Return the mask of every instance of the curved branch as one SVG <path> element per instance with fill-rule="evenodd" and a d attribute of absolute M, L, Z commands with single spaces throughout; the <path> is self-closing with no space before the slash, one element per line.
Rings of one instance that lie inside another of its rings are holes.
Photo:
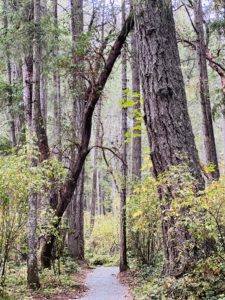
<path fill-rule="evenodd" d="M 125 165 L 127 168 L 127 165 L 119 154 L 118 155 L 115 151 L 114 152 L 112 148 L 107 147 L 100 145 L 95 145 L 91 147 L 88 149 L 88 155 L 92 149 L 97 148 L 104 150 L 106 150 L 110 152 L 122 162 L 124 166 Z"/>

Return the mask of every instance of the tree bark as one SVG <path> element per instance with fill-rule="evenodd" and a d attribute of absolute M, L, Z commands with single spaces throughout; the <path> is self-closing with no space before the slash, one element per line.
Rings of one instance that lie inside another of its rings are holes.
<path fill-rule="evenodd" d="M 140 64 L 140 69 L 144 98 L 144 103 L 145 121 L 150 145 L 154 174 L 157 178 L 166 171 L 168 171 L 171 165 L 178 166 L 181 164 L 186 164 L 195 180 L 195 191 L 204 189 L 204 180 L 201 174 L 201 170 L 197 151 L 194 140 L 190 119 L 188 114 L 187 103 L 177 44 L 171 1 L 156 0 L 144 0 L 137 5 L 135 19 L 138 32 L 138 49 Z M 159 195 L 165 202 L 161 202 L 162 216 L 162 225 L 166 262 L 165 272 L 170 275 L 175 276 L 181 275 L 189 266 L 196 257 L 191 249 L 189 253 L 185 248 L 185 242 L 190 242 L 190 234 L 186 228 L 178 226 L 176 220 L 169 214 L 172 197 L 172 192 L 165 188 L 165 190 L 159 190 Z"/>
<path fill-rule="evenodd" d="M 205 150 L 205 154 L 207 165 L 213 164 L 215 169 L 211 173 L 212 179 L 219 179 L 220 176 L 218 162 L 216 148 L 211 110 L 210 97 L 208 78 L 207 62 L 206 55 L 206 46 L 204 28 L 203 12 L 202 8 L 202 4 L 201 0 L 196 0 L 193 4 L 194 9 L 195 21 L 195 26 L 197 33 L 197 38 L 196 49 L 198 66 L 200 95 L 202 112 L 203 122 L 203 133 Z"/>
<path fill-rule="evenodd" d="M 81 140 L 81 135 L 83 119 L 84 109 L 85 105 L 84 98 L 85 84 L 83 78 L 78 74 L 83 72 L 83 57 L 80 57 L 77 53 L 77 47 L 79 42 L 79 38 L 83 31 L 83 0 L 71 0 L 71 27 L 72 31 L 73 53 L 73 63 L 77 66 L 78 72 L 74 70 L 72 88 L 74 102 L 73 105 L 73 124 L 74 138 L 75 142 L 79 144 Z M 67 212 L 69 224 L 68 245 L 69 251 L 71 255 L 74 259 L 83 259 L 84 257 L 83 213 L 83 208 L 84 206 L 83 201 L 84 196 L 83 192 L 84 178 L 84 166 L 83 166 L 77 182 L 76 188 L 74 192 Z M 76 160 L 78 153 L 76 146 L 73 150 L 72 159 Z M 74 167 L 72 161 L 71 170 Z"/>
<path fill-rule="evenodd" d="M 84 206 L 83 200 L 84 196 L 84 169 L 83 169 L 79 178 L 78 181 L 77 187 L 73 195 L 73 198 L 69 206 L 70 210 L 70 214 L 68 220 L 69 225 L 68 244 L 69 251 L 72 257 L 80 260 L 84 259 L 84 226 L 83 222 Z"/>
<path fill-rule="evenodd" d="M 32 128 L 36 138 L 40 154 L 40 161 L 44 160 L 49 158 L 49 154 L 48 141 L 46 132 L 44 124 L 44 120 L 41 111 L 40 85 L 41 81 L 41 28 L 40 24 L 41 20 L 41 9 L 40 0 L 34 0 L 34 22 L 35 26 L 33 42 L 33 90 L 32 101 Z"/>
<path fill-rule="evenodd" d="M 127 260 L 127 252 L 126 229 L 126 209 L 127 187 L 127 149 L 126 134 L 128 130 L 127 121 L 127 109 L 124 105 L 122 108 L 122 129 L 121 133 L 122 151 L 122 157 L 123 161 L 121 169 L 122 179 L 122 184 L 120 194 L 121 201 L 120 206 L 120 272 L 126 271 L 128 267 Z M 127 100 L 127 92 L 126 94 L 127 88 L 127 49 L 126 44 L 122 51 L 122 95 L 123 103 L 125 104 Z M 125 0 L 122 0 L 122 26 L 124 25 L 126 17 L 126 11 Z"/>

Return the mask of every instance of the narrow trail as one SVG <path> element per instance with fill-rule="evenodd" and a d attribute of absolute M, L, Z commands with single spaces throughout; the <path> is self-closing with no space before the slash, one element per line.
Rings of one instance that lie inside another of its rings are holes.
<path fill-rule="evenodd" d="M 89 274 L 86 280 L 86 284 L 89 288 L 90 289 L 88 294 L 84 297 L 80 298 L 80 300 L 132 300 L 132 299 L 129 294 L 128 289 L 122 285 L 119 281 L 117 277 L 119 270 L 117 267 L 97 267 L 93 272 Z"/>

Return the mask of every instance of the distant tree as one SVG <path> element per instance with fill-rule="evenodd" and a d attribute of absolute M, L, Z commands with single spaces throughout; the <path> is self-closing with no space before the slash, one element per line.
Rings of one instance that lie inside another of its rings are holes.
<path fill-rule="evenodd" d="M 204 29 L 204 24 L 203 15 L 202 4 L 201 0 L 196 0 L 193 4 L 195 19 L 195 28 L 197 36 L 196 50 L 197 56 L 198 67 L 199 77 L 199 84 L 201 104 L 203 120 L 203 133 L 206 161 L 208 165 L 213 164 L 215 169 L 211 174 L 214 179 L 219 179 L 220 174 L 219 173 L 219 169 L 216 148 L 214 133 L 212 117 L 212 113 L 210 100 L 209 83 L 207 66 L 206 51 L 206 43 Z"/>

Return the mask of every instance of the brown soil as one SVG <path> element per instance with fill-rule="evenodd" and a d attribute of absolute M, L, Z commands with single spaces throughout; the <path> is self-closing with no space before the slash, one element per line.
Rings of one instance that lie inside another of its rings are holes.
<path fill-rule="evenodd" d="M 128 270 L 128 271 L 120 273 L 119 273 L 118 277 L 121 283 L 122 284 L 128 288 L 129 292 L 130 295 L 125 299 L 130 300 L 135 300 L 133 291 L 136 286 L 135 271 L 132 271 Z"/>

